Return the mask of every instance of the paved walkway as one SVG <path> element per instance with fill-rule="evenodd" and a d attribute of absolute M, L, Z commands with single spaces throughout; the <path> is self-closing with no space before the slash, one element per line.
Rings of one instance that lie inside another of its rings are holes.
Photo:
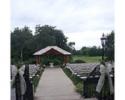
<path fill-rule="evenodd" d="M 84 99 L 76 92 L 75 91 L 73 83 L 71 81 L 65 74 L 62 70 L 61 68 L 46 68 L 41 78 L 38 86 L 36 92 L 35 96 L 35 100 L 87 100 L 85 99 Z M 86 99 L 89 100 L 96 100 L 94 99 Z"/>

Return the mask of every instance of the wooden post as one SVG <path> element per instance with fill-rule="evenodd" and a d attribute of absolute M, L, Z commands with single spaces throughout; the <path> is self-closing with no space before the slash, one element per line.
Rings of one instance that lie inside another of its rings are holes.
<path fill-rule="evenodd" d="M 37 57 L 36 55 L 36 64 L 38 64 Z"/>
<path fill-rule="evenodd" d="M 65 56 L 63 56 L 63 64 L 65 64 Z"/>
<path fill-rule="evenodd" d="M 69 61 L 69 56 L 67 56 L 67 64 Z"/>
<path fill-rule="evenodd" d="M 64 56 L 64 64 L 66 64 L 66 56 Z"/>
<path fill-rule="evenodd" d="M 39 56 L 37 54 L 36 59 L 36 64 L 39 64 Z"/>
<path fill-rule="evenodd" d="M 40 54 L 38 57 L 38 62 L 39 60 L 38 64 L 40 64 Z"/>
<path fill-rule="evenodd" d="M 39 54 L 39 65 L 41 62 L 41 56 Z"/>
<path fill-rule="evenodd" d="M 69 56 L 65 55 L 64 58 L 64 64 L 68 63 L 69 59 Z"/>
<path fill-rule="evenodd" d="M 41 58 L 41 56 L 39 56 L 39 64 L 42 63 Z"/>

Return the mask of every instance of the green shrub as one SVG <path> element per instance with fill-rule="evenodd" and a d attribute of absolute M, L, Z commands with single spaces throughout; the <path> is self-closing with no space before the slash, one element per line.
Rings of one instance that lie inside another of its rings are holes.
<path fill-rule="evenodd" d="M 82 82 L 78 82 L 80 83 L 76 84 L 76 91 L 80 93 L 81 95 L 83 92 L 83 83 Z"/>
<path fill-rule="evenodd" d="M 42 59 L 42 64 L 49 65 L 50 60 L 48 59 Z"/>
<path fill-rule="evenodd" d="M 25 61 L 24 62 L 24 63 L 31 64 L 35 64 L 36 62 L 35 58 L 31 58 Z"/>
<path fill-rule="evenodd" d="M 54 59 L 51 61 L 55 64 L 53 65 L 58 65 L 63 64 L 60 62 L 62 61 L 58 59 Z"/>
<path fill-rule="evenodd" d="M 69 69 L 65 68 L 63 70 L 66 75 L 71 79 L 76 88 L 76 91 L 82 95 L 83 91 L 83 80 L 76 76 L 77 75 L 72 75 L 72 73 Z"/>
<path fill-rule="evenodd" d="M 41 77 L 44 70 L 42 69 L 40 69 L 35 75 L 32 79 L 32 83 L 34 87 L 34 92 L 36 92 L 36 89 L 40 80 L 40 76 Z M 38 76 L 37 77 L 37 75 L 38 75 Z"/>
<path fill-rule="evenodd" d="M 76 60 L 72 63 L 87 63 L 85 61 L 78 59 L 79 60 Z"/>
<path fill-rule="evenodd" d="M 63 64 L 63 58 L 58 56 L 49 56 L 51 57 L 47 56 L 42 57 L 42 61 L 41 59 L 42 64 L 49 65 L 50 63 L 54 63 L 54 65 L 59 65 Z"/>
<path fill-rule="evenodd" d="M 81 80 L 78 76 L 75 75 L 73 75 L 72 74 L 71 79 L 76 86 L 79 82 L 82 82 L 82 78 Z"/>

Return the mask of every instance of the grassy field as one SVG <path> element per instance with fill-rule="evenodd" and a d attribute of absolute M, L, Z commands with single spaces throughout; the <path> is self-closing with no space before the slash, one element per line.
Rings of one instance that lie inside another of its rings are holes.
<path fill-rule="evenodd" d="M 95 62 L 100 62 L 101 58 L 101 56 L 93 56 L 95 57 L 88 56 L 84 56 L 76 55 L 71 56 L 73 57 L 73 61 L 78 60 L 82 60 L 88 63 Z"/>

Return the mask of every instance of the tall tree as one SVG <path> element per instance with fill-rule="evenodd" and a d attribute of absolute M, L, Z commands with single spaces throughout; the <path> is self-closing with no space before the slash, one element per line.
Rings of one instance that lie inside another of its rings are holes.
<path fill-rule="evenodd" d="M 70 42 L 68 43 L 69 51 L 73 54 L 77 53 L 76 52 L 75 48 L 74 45 L 75 47 L 75 42 Z"/>
<path fill-rule="evenodd" d="M 52 26 L 46 25 L 42 26 L 38 25 L 36 25 L 35 30 L 35 34 L 33 37 L 32 32 L 28 27 L 24 26 L 26 27 L 19 29 L 21 28 L 15 28 L 14 31 L 11 32 L 11 59 L 12 57 L 11 61 L 14 62 L 16 62 L 17 64 L 17 62 L 22 60 L 25 61 L 29 60 L 33 57 L 33 53 L 47 46 L 51 46 L 55 45 L 66 50 L 70 50 L 70 48 L 67 44 L 67 37 L 65 37 L 65 36 L 61 30 L 57 29 L 55 29 L 57 28 Z"/>
<path fill-rule="evenodd" d="M 43 26 L 37 25 L 35 29 L 35 34 L 36 34 L 34 38 L 35 38 L 35 40 L 36 48 L 39 49 L 43 48 L 47 46 L 55 45 L 61 47 L 61 48 L 66 49 L 67 45 L 67 38 L 66 38 L 61 30 L 55 29 L 57 28 L 52 26 L 46 25 Z"/>
<path fill-rule="evenodd" d="M 29 44 L 28 43 L 32 38 L 33 34 L 32 36 L 32 31 L 27 27 L 25 25 L 25 27 L 21 29 L 17 28 L 14 28 L 16 29 L 12 32 L 11 33 L 11 56 L 12 60 L 18 61 L 27 59 L 30 53 L 29 49 L 27 48 Z"/>
<path fill-rule="evenodd" d="M 114 34 L 115 34 L 113 30 L 109 35 L 107 35 L 106 48 L 106 55 L 109 60 L 114 60 Z"/>
<path fill-rule="evenodd" d="M 101 48 L 96 46 L 91 46 L 93 47 L 83 47 L 79 50 L 77 50 L 77 54 L 81 55 L 90 56 L 101 56 Z"/>

